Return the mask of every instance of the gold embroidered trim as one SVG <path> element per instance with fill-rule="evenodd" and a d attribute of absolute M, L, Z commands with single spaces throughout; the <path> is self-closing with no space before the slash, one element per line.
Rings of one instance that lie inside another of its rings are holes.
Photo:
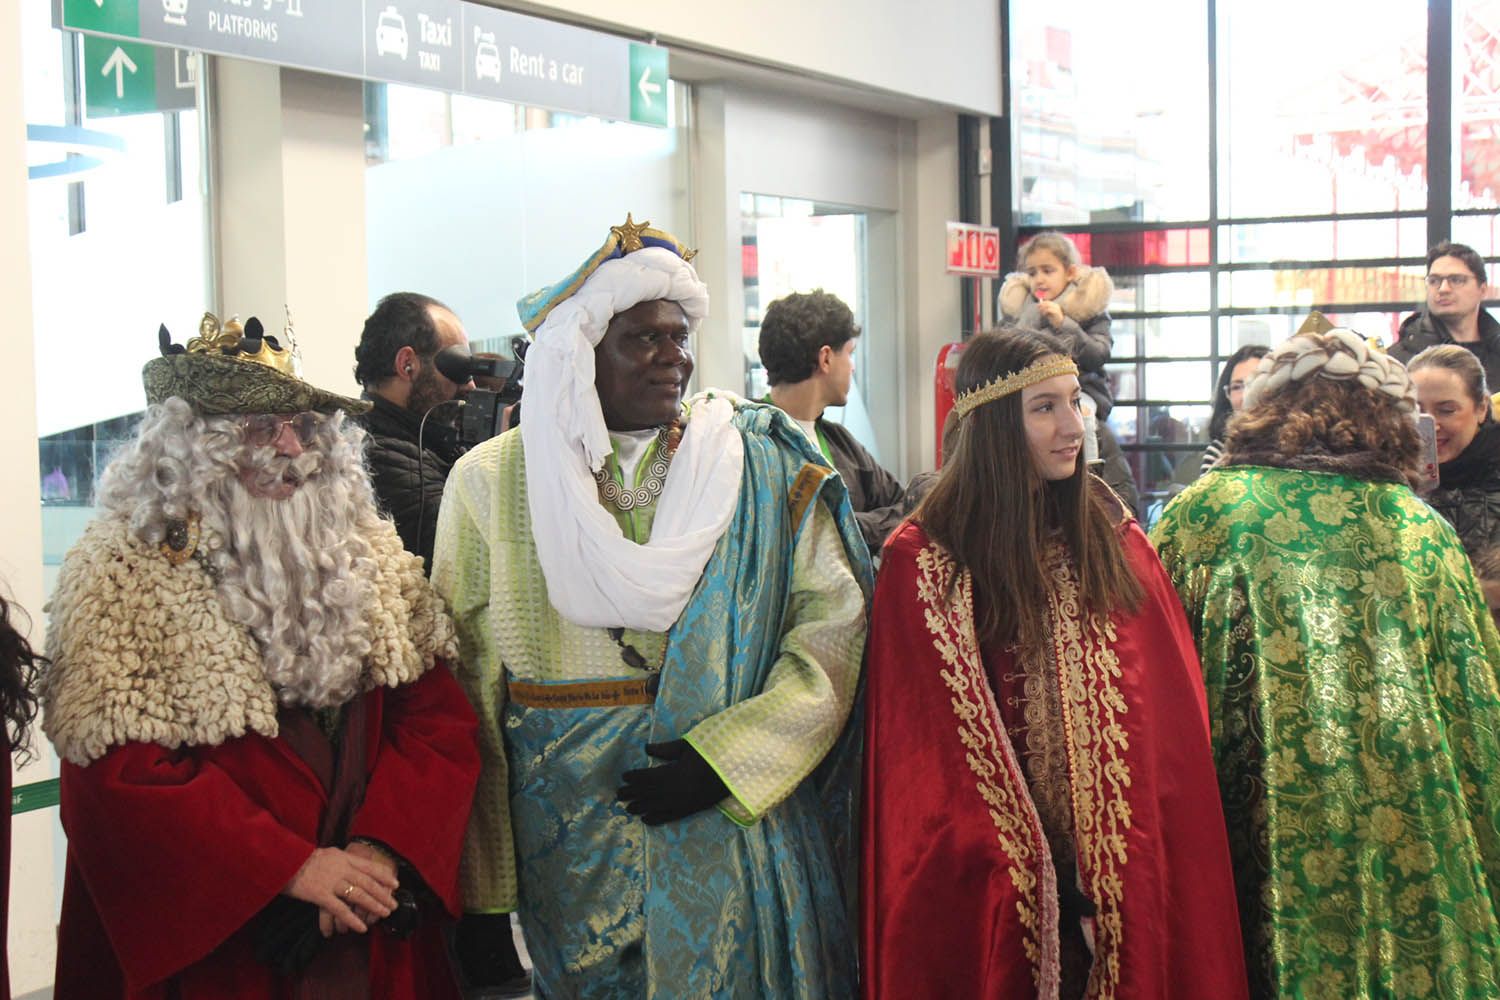
<path fill-rule="evenodd" d="M 1049 625 L 1059 684 L 1072 776 L 1073 813 L 1081 882 L 1096 906 L 1093 964 L 1088 997 L 1109 1000 L 1116 996 L 1120 974 L 1123 884 L 1119 869 L 1127 862 L 1126 835 L 1131 825 L 1131 810 L 1126 794 L 1132 775 L 1122 753 L 1128 748 L 1128 735 L 1118 720 L 1128 709 L 1114 681 L 1121 676 L 1119 661 L 1111 645 L 1118 639 L 1110 618 L 1084 617 L 1078 581 L 1067 547 L 1054 543 L 1047 554 Z"/>
<path fill-rule="evenodd" d="M 1019 764 L 999 716 L 979 652 L 973 614 L 972 577 L 965 571 L 953 585 L 956 566 L 941 546 L 930 545 L 917 554 L 917 594 L 935 649 L 947 667 L 939 673 L 952 695 L 951 705 L 958 720 L 957 737 L 966 749 L 965 758 L 976 780 L 975 786 L 993 822 L 1010 877 L 1018 892 L 1017 913 L 1025 934 L 1021 943 L 1041 998 L 1058 996 L 1059 958 L 1056 876 L 1039 817 L 1032 805 Z"/>
<path fill-rule="evenodd" d="M 1020 671 L 1022 695 L 1020 706 L 1026 726 L 1024 748 L 1029 788 L 1056 864 L 1058 858 L 1073 859 L 1076 855 L 1069 760 L 1058 676 L 1048 649 L 1016 651 L 1015 662 Z"/>
<path fill-rule="evenodd" d="M 515 681 L 508 682 L 508 700 L 532 708 L 551 709 L 564 709 L 645 705 L 654 703 L 655 695 L 650 686 L 650 679 L 637 680 L 544 684 Z"/>
<path fill-rule="evenodd" d="M 804 464 L 795 479 L 788 495 L 788 502 L 790 510 L 791 522 L 794 526 L 800 525 L 803 517 L 820 489 L 824 481 L 834 470 L 810 462 Z"/>

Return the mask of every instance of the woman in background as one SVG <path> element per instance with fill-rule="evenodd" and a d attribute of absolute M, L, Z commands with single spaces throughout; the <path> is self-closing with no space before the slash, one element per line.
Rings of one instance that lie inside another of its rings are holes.
<path fill-rule="evenodd" d="M 862 870 L 863 987 L 867 1000 L 1005 997 L 1233 1000 L 1246 994 L 1226 837 L 1214 775 L 1200 673 L 1180 605 L 1147 540 L 1118 498 L 1085 470 L 1078 367 L 1053 337 L 1008 331 L 970 339 L 956 373 L 957 438 L 929 495 L 887 543 L 875 594 L 868 646 Z"/>
<path fill-rule="evenodd" d="M 10 621 L 11 604 L 0 597 L 0 720 L 0 733 L 9 755 L 16 755 L 22 765 L 32 758 L 29 743 L 30 727 L 36 716 L 37 702 L 33 689 L 38 667 L 45 660 L 34 652 L 23 634 Z M 8 759 L 0 774 L 0 789 L 4 794 L 4 813 L 0 820 L 0 998 L 10 1000 L 8 963 L 5 946 L 7 938 L 11 833 L 10 801 L 12 788 L 11 766 Z"/>
<path fill-rule="evenodd" d="M 1484 370 L 1475 355 L 1462 345 L 1450 344 L 1428 348 L 1411 359 L 1407 368 L 1416 387 L 1420 409 L 1434 418 L 1439 468 L 1439 486 L 1424 497 L 1428 503 L 1453 525 L 1468 555 L 1477 562 L 1484 551 L 1500 546 L 1500 424 L 1493 420 Z"/>
<path fill-rule="evenodd" d="M 1260 345 L 1248 345 L 1240 348 L 1226 360 L 1221 370 L 1214 396 L 1212 414 L 1208 430 L 1209 443 L 1202 460 L 1199 475 L 1205 473 L 1221 461 L 1227 426 L 1230 418 L 1242 410 L 1246 384 L 1258 366 L 1259 362 L 1269 351 L 1268 347 Z"/>

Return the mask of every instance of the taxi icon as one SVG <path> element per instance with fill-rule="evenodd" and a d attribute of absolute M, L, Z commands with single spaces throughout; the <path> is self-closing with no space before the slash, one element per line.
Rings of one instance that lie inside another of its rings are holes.
<path fill-rule="evenodd" d="M 492 41 L 485 40 L 479 42 L 476 47 L 474 61 L 474 72 L 476 79 L 489 78 L 498 84 L 501 79 L 501 61 L 498 49 Z"/>
<path fill-rule="evenodd" d="M 389 5 L 378 15 L 375 37 L 377 55 L 396 55 L 403 61 L 407 60 L 409 42 L 405 21 L 394 5 Z"/>

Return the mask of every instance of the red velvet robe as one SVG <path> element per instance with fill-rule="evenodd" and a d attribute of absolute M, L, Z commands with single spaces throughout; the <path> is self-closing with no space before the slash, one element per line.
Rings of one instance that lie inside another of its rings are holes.
<path fill-rule="evenodd" d="M 975 636 L 972 586 L 966 573 L 948 597 L 956 566 L 916 523 L 908 523 L 888 541 L 875 594 L 868 647 L 861 901 L 864 997 L 909 999 L 1055 997 L 1058 989 L 1058 895 L 1052 859 L 1035 800 L 999 711 Z M 1124 546 L 1146 594 L 1137 611 L 1115 614 L 1106 628 L 1092 628 L 1077 615 L 1076 586 L 1059 548 L 1051 561 L 1053 645 L 1048 663 L 1058 671 L 1069 787 L 1055 790 L 1072 809 L 1072 831 L 1082 889 L 1097 908 L 1092 930 L 1096 950 L 1086 996 L 1173 1000 L 1236 1000 L 1247 993 L 1226 835 L 1210 748 L 1205 698 L 1196 654 L 1180 604 L 1149 543 L 1133 521 L 1121 527 Z"/>
<path fill-rule="evenodd" d="M 61 817 L 69 842 L 55 991 L 56 1000 L 274 998 L 286 992 L 253 954 L 252 919 L 276 896 L 314 850 L 327 793 L 315 774 L 281 737 L 270 739 L 252 733 L 217 746 L 168 748 L 146 743 L 125 743 L 84 768 L 64 762 L 61 775 Z M 378 839 L 414 866 L 452 915 L 458 913 L 458 861 L 479 765 L 474 713 L 451 673 L 439 664 L 409 686 L 369 691 L 365 732 L 368 779 L 362 804 L 354 815 L 347 834 Z M 375 925 L 368 933 L 372 998 L 457 998 L 438 923 L 428 916 L 414 937 L 400 942 Z"/>

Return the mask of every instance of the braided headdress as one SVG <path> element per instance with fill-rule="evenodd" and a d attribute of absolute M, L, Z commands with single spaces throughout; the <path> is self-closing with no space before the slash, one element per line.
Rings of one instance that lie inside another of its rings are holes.
<path fill-rule="evenodd" d="M 1367 389 L 1386 394 L 1405 412 L 1414 412 L 1416 408 L 1415 392 L 1404 365 L 1348 328 L 1333 328 L 1321 333 L 1299 333 L 1284 342 L 1263 358 L 1246 386 L 1244 404 L 1247 411 L 1253 408 L 1263 399 L 1278 392 L 1289 384 L 1316 377 L 1337 381 L 1356 380 Z"/>

